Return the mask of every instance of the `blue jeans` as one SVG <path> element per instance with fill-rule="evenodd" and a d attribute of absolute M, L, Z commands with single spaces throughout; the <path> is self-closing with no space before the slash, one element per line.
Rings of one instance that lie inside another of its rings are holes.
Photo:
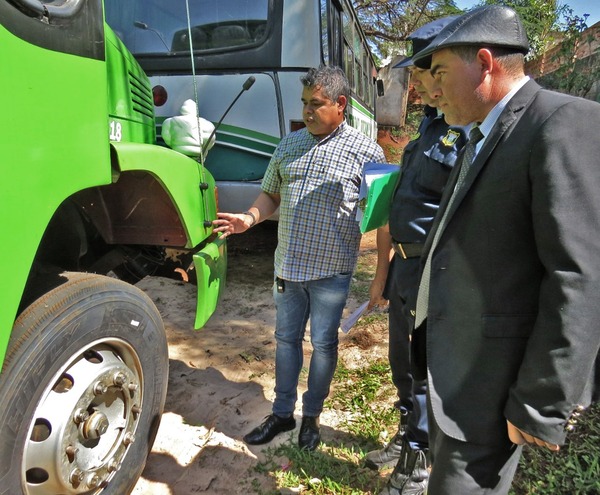
<path fill-rule="evenodd" d="M 338 329 L 350 286 L 351 273 L 344 273 L 322 279 L 303 282 L 295 282 L 285 281 L 285 290 L 281 294 L 274 285 L 274 297 L 276 308 L 276 323 L 275 336 L 277 344 L 275 366 L 275 398 L 272 412 L 278 416 L 287 417 L 293 415 L 297 398 L 297 390 L 300 372 L 303 365 L 303 339 L 308 321 L 310 317 L 310 336 L 313 349 L 308 376 L 308 387 L 302 398 L 303 405 L 302 412 L 303 416 L 319 416 L 323 408 L 323 404 L 329 393 L 330 386 L 337 363 L 338 353 Z"/>

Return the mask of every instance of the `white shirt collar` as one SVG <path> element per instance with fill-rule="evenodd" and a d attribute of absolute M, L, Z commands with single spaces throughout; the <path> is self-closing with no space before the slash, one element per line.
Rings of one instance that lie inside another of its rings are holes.
<path fill-rule="evenodd" d="M 491 131 L 505 107 L 515 94 L 528 82 L 530 78 L 529 76 L 525 76 L 516 83 L 509 93 L 508 93 L 498 102 L 481 123 L 479 127 L 484 137 L 477 145 L 477 152 L 481 148 L 485 140 Z"/>

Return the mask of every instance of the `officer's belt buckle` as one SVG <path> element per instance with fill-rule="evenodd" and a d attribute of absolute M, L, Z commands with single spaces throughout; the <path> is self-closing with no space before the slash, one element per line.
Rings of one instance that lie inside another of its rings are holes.
<path fill-rule="evenodd" d="M 422 252 L 423 247 L 423 243 L 405 243 L 403 244 L 396 241 L 392 240 L 392 246 L 396 254 L 398 254 L 401 258 L 405 260 L 409 258 L 420 257 Z"/>

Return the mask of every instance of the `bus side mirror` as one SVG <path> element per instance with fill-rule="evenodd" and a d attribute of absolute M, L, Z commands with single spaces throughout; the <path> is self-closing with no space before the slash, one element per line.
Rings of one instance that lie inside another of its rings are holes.
<path fill-rule="evenodd" d="M 378 79 L 376 80 L 377 96 L 380 97 L 384 96 L 385 93 L 384 88 L 384 83 L 382 79 Z"/>

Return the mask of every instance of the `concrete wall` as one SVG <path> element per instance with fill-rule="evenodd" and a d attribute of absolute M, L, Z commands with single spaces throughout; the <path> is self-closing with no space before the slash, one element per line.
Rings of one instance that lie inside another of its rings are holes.
<path fill-rule="evenodd" d="M 380 69 L 378 75 L 383 82 L 385 95 L 381 97 L 377 97 L 376 104 L 376 118 L 377 122 L 380 127 L 394 127 L 404 125 L 406 114 L 406 109 L 408 94 L 409 73 L 405 68 L 393 69 L 392 67 L 403 59 L 405 56 L 398 56 L 393 59 L 390 64 Z"/>

